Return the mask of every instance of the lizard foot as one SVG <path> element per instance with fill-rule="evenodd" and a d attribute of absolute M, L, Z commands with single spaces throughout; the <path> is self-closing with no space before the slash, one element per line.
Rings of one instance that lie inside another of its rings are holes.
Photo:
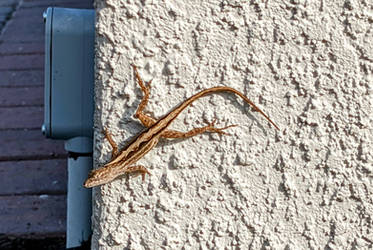
<path fill-rule="evenodd" d="M 131 166 L 127 167 L 125 172 L 128 173 L 135 173 L 136 175 L 141 174 L 142 176 L 142 180 L 144 183 L 146 174 L 151 175 L 151 174 L 144 166 L 138 165 L 136 166 Z"/>
<path fill-rule="evenodd" d="M 233 124 L 222 128 L 217 128 L 215 127 L 216 119 L 213 120 L 213 121 L 206 126 L 206 131 L 216 133 L 227 135 L 231 135 L 223 130 L 230 128 L 231 127 L 239 126 L 237 124 Z"/>

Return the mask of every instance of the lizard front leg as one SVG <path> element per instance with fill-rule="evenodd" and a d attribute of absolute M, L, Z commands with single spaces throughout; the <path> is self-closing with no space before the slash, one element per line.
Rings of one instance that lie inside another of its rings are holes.
<path fill-rule="evenodd" d="M 134 173 L 141 174 L 142 176 L 142 181 L 145 181 L 145 178 L 146 174 L 151 175 L 151 174 L 144 166 L 140 165 L 135 165 L 137 166 L 130 166 L 126 168 L 125 173 Z"/>
<path fill-rule="evenodd" d="M 215 118 L 212 122 L 205 126 L 204 127 L 196 128 L 186 132 L 182 132 L 173 130 L 166 130 L 162 132 L 161 137 L 166 138 L 186 138 L 190 137 L 207 132 L 217 133 L 226 135 L 230 135 L 224 131 L 222 130 L 224 130 L 231 127 L 238 126 L 236 125 L 230 125 L 222 128 L 218 128 L 214 127 L 216 120 Z"/>
<path fill-rule="evenodd" d="M 157 120 L 154 118 L 145 114 L 143 111 L 145 108 L 147 104 L 149 99 L 151 82 L 153 80 L 149 81 L 146 85 L 144 82 L 141 78 L 138 71 L 136 66 L 132 65 L 135 72 L 135 74 L 138 84 L 139 84 L 144 95 L 139 105 L 135 114 L 135 117 L 139 119 L 144 126 L 148 128 L 155 124 Z"/>
<path fill-rule="evenodd" d="M 104 132 L 105 137 L 109 142 L 112 148 L 112 159 L 113 159 L 117 156 L 119 152 L 117 144 L 116 144 L 111 135 L 108 131 L 109 130 L 105 129 Z"/>

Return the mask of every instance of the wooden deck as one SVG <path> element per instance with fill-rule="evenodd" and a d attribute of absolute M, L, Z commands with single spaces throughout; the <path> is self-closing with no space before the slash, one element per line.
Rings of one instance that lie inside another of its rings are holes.
<path fill-rule="evenodd" d="M 64 237 L 66 224 L 66 153 L 63 146 L 63 141 L 57 141 L 45 139 L 40 130 L 43 120 L 43 102 L 44 38 L 44 26 L 42 14 L 45 9 L 50 6 L 56 6 L 74 8 L 93 8 L 92 0 L 0 0 L 0 23 L 1 21 L 1 13 L 5 11 L 6 19 L 0 26 L 0 159 L 0 249 L 4 241 L 4 237 L 33 238 Z"/>

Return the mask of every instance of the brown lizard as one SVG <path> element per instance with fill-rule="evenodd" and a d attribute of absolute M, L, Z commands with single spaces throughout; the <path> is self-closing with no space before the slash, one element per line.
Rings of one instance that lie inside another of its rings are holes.
<path fill-rule="evenodd" d="M 214 128 L 215 120 L 209 124 L 203 127 L 193 129 L 187 132 L 181 132 L 167 129 L 169 126 L 186 107 L 199 98 L 211 93 L 222 92 L 231 92 L 241 97 L 246 102 L 252 106 L 255 110 L 263 115 L 278 131 L 279 127 L 252 102 L 244 95 L 240 92 L 232 88 L 224 86 L 213 87 L 202 91 L 190 97 L 163 117 L 158 120 L 146 115 L 143 111 L 148 102 L 150 91 L 150 81 L 145 85 L 138 72 L 136 66 L 133 65 L 136 78 L 144 94 L 142 99 L 136 112 L 135 117 L 139 119 L 146 128 L 143 132 L 136 137 L 129 145 L 119 152 L 116 144 L 106 129 L 105 135 L 113 149 L 111 161 L 106 164 L 102 167 L 96 170 L 92 170 L 84 184 L 85 188 L 90 188 L 110 182 L 116 178 L 126 173 L 136 172 L 141 173 L 144 180 L 146 174 L 150 174 L 146 168 L 140 165 L 135 166 L 131 166 L 152 149 L 158 142 L 160 138 L 185 138 L 194 136 L 206 132 L 210 132 L 226 134 L 223 130 L 236 125 L 232 125 L 222 128 Z"/>

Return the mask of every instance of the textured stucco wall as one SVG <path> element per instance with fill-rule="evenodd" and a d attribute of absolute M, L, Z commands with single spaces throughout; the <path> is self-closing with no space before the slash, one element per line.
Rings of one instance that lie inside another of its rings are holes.
<path fill-rule="evenodd" d="M 142 96 L 129 63 L 136 64 L 145 80 L 153 79 L 151 97 L 147 110 L 153 116 L 160 117 L 187 97 L 202 89 L 218 85 L 226 85 L 241 90 L 280 126 L 281 131 L 276 131 L 260 116 L 231 94 L 222 94 L 205 97 L 183 112 L 172 127 L 184 131 L 205 124 L 217 117 L 219 127 L 235 123 L 240 126 L 229 129 L 231 136 L 206 134 L 185 140 L 163 140 L 138 163 L 148 167 L 152 174 L 143 184 L 140 177 L 124 177 L 94 190 L 93 249 L 114 249 L 228 249 L 307 249 L 365 249 L 373 246 L 373 134 L 372 130 L 373 118 L 373 5 L 371 1 L 284 1 L 276 0 L 259 3 L 245 0 L 231 1 L 198 0 L 178 1 L 143 1 L 96 0 L 97 23 L 95 143 L 95 168 L 107 162 L 110 157 L 110 147 L 100 131 L 107 126 L 122 147 L 143 129 L 133 115 Z"/>

